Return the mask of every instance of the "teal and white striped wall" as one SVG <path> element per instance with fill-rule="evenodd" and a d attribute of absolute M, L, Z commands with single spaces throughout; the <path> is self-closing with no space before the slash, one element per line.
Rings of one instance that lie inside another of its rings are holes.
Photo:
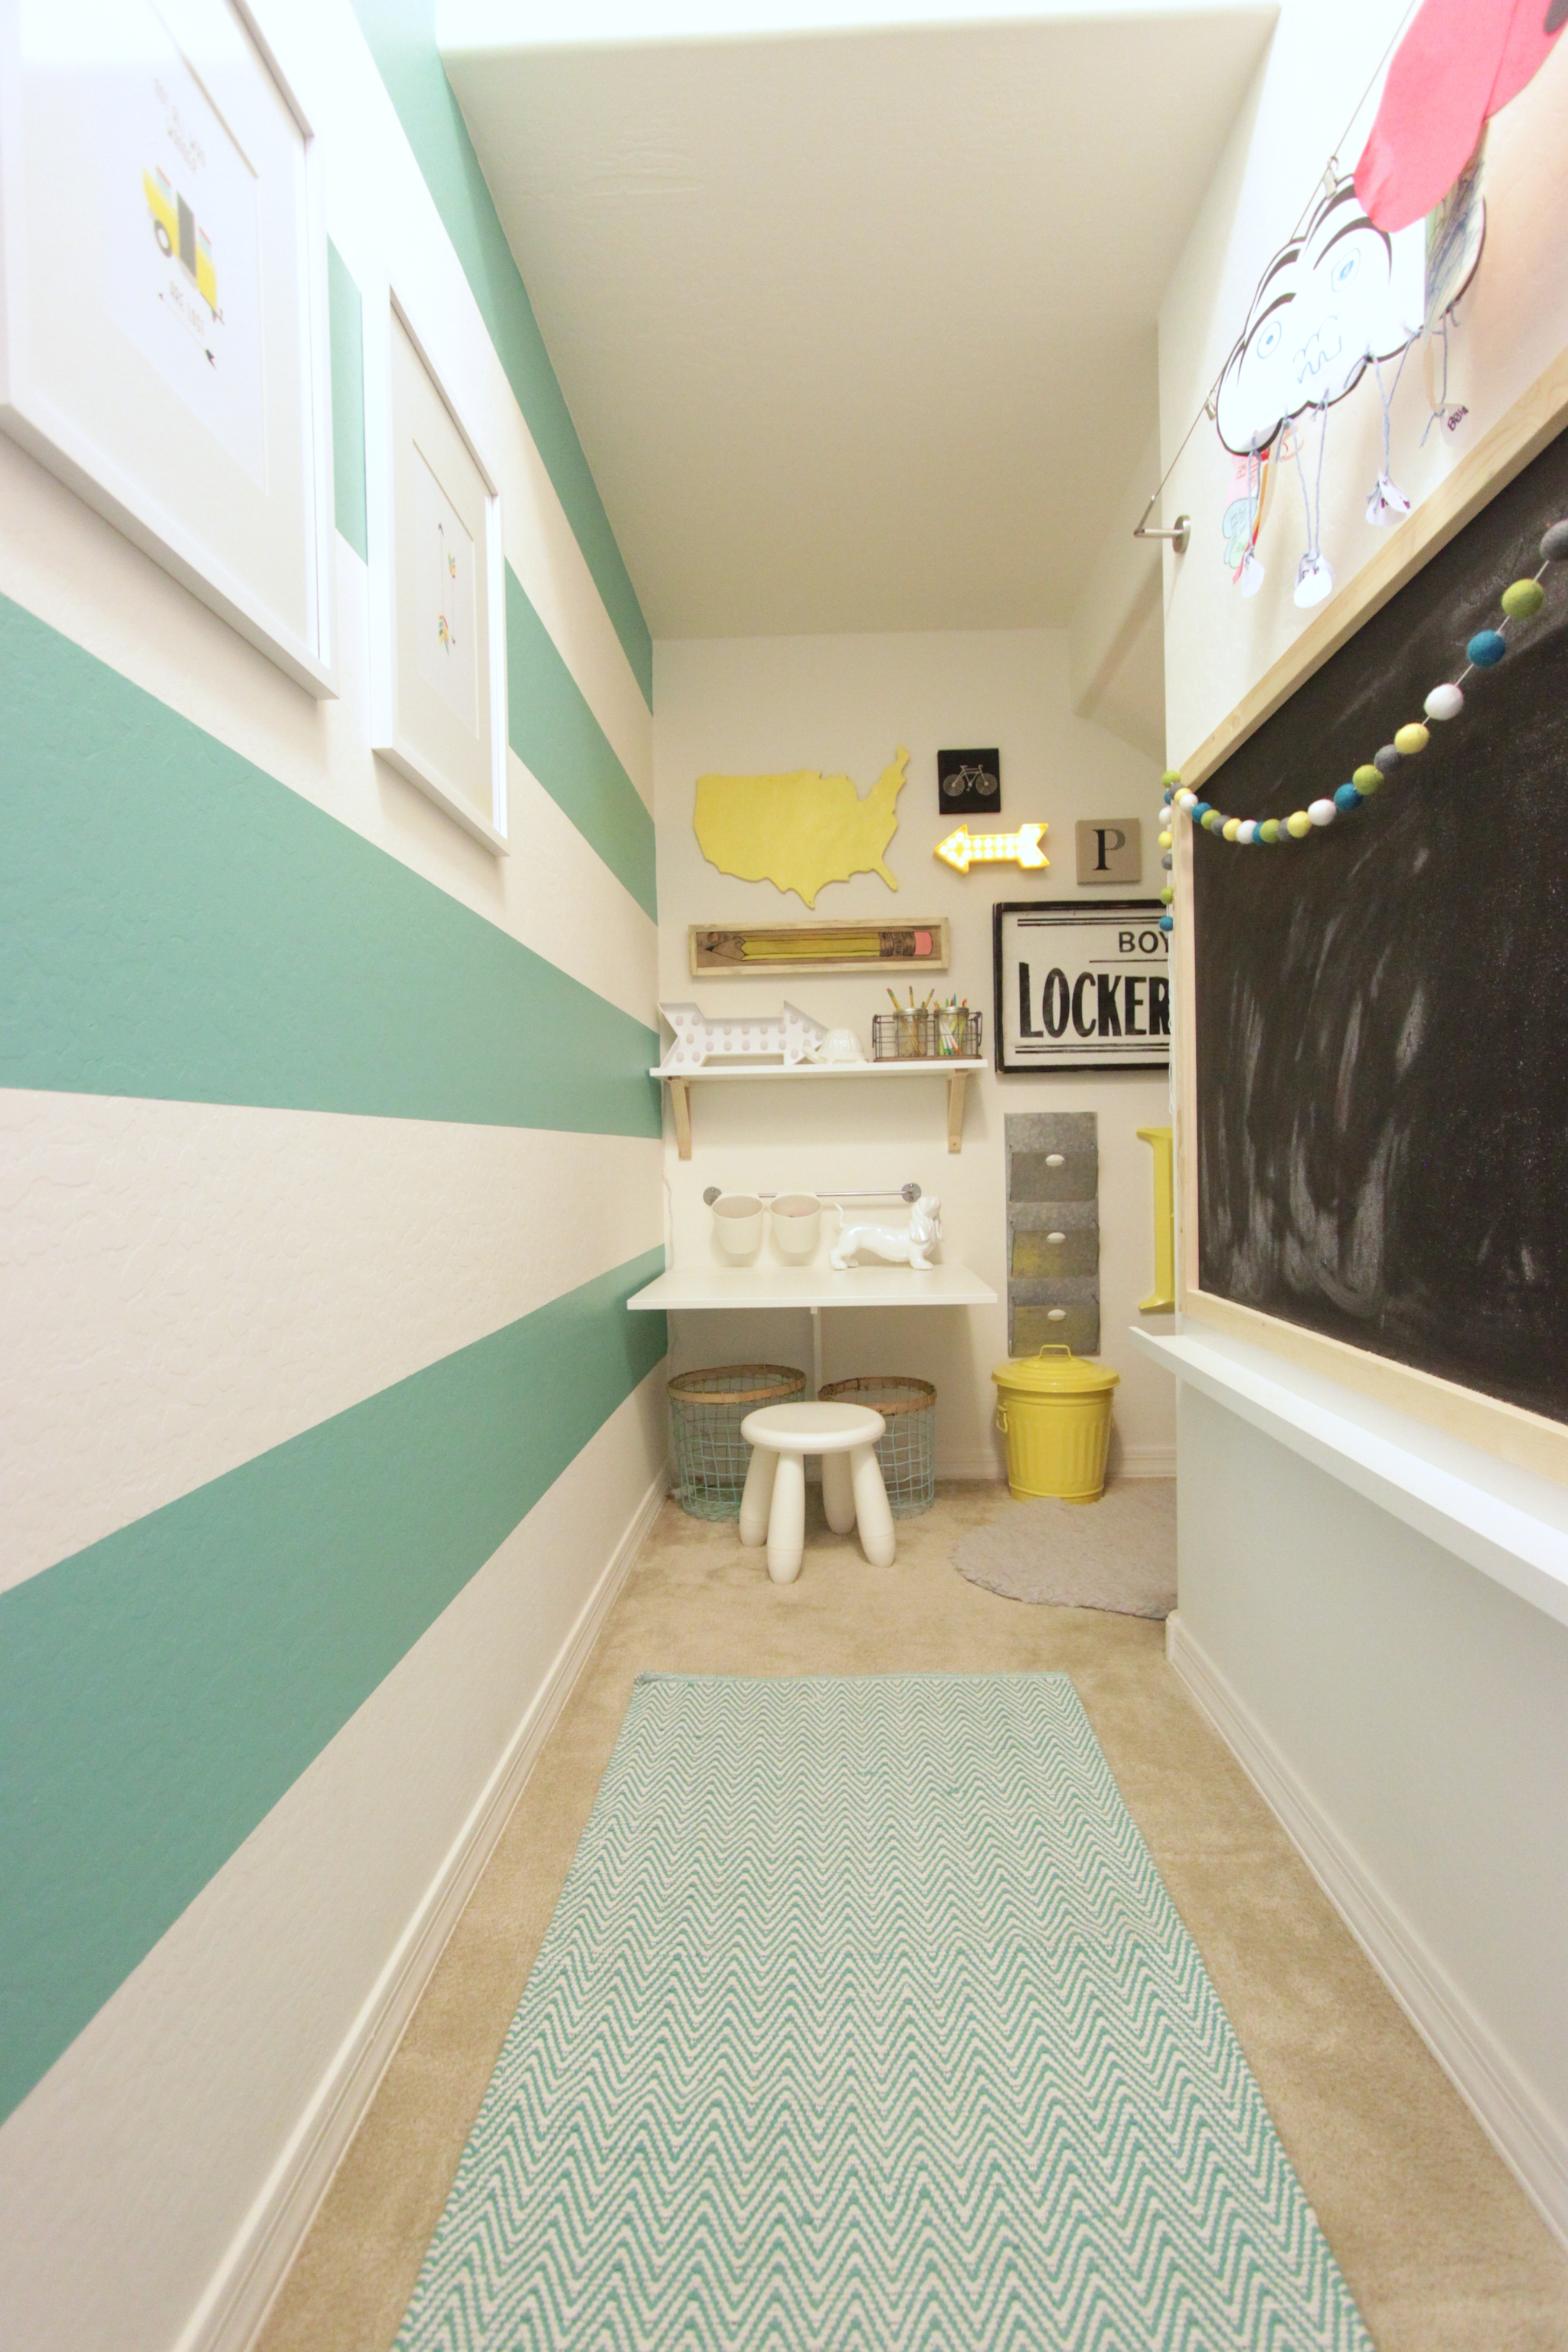
<path fill-rule="evenodd" d="M 320 133 L 329 224 L 342 699 L 317 705 L 10 444 L 0 443 L 0 991 L 6 1347 L 0 1355 L 0 2293 L 10 2345 L 87 2352 L 244 2342 L 662 1486 L 661 1326 L 624 1303 L 662 1264 L 649 647 L 647 631 L 436 53 L 426 0 L 268 0 L 253 12 Z M 497 861 L 369 754 L 362 310 L 395 276 L 502 473 L 513 856 Z"/>

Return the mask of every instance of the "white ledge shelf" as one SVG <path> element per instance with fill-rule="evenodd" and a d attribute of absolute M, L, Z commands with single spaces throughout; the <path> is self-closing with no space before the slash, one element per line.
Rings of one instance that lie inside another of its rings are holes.
<path fill-rule="evenodd" d="M 689 1160 L 691 1155 L 690 1088 L 700 1084 L 822 1079 L 832 1080 L 937 1076 L 946 1081 L 948 1091 L 948 1147 L 950 1153 L 961 1152 L 967 1076 L 988 1066 L 984 1060 L 931 1056 L 849 1064 L 731 1064 L 676 1074 L 656 1066 L 648 1075 L 663 1080 L 669 1091 L 679 1159 Z"/>
<path fill-rule="evenodd" d="M 946 1261 L 921 1272 L 905 1267 L 861 1266 L 837 1273 L 826 1265 L 785 1265 L 763 1264 L 751 1267 L 710 1265 L 668 1270 L 627 1300 L 633 1310 L 798 1308 L 900 1307 L 963 1307 L 995 1305 L 998 1294 L 961 1263 Z"/>
<path fill-rule="evenodd" d="M 1166 1336 L 1133 1327 L 1130 1335 L 1136 1348 L 1167 1370 L 1556 1621 L 1568 1625 L 1568 1488 L 1294 1365 L 1255 1346 L 1188 1321 L 1183 1331 Z"/>

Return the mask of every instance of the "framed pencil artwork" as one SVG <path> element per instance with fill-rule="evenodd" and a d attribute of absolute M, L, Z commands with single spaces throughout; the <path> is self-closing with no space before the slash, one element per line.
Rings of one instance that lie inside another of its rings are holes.
<path fill-rule="evenodd" d="M 944 971 L 950 961 L 949 926 L 945 918 L 902 922 L 849 921 L 770 925 L 693 925 L 689 928 L 689 962 L 693 976 L 879 971 Z"/>
<path fill-rule="evenodd" d="M 85 18 L 43 6 L 0 11 L 0 426 L 312 695 L 336 691 L 331 625 L 332 508 L 325 246 L 312 139 L 302 111 L 229 0 L 120 0 Z"/>
<path fill-rule="evenodd" d="M 371 500 L 370 562 L 374 642 L 374 743 L 381 755 L 492 852 L 507 851 L 505 596 L 500 506 L 494 478 L 461 422 L 401 303 L 389 289 L 383 320 L 385 339 L 379 400 L 367 400 L 367 470 L 375 488 Z"/>

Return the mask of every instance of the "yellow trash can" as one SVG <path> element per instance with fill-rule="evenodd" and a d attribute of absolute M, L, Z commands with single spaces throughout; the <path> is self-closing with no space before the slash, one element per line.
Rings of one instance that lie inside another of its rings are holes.
<path fill-rule="evenodd" d="M 1098 1500 L 1102 1494 L 1111 1419 L 1111 1392 L 1121 1376 L 1113 1370 L 1075 1356 L 1067 1346 L 1045 1346 L 1036 1356 L 1012 1360 L 992 1371 L 998 1391 L 996 1424 L 1006 1435 L 1009 1489 L 1016 1499 L 1051 1496 L 1082 1504 Z"/>

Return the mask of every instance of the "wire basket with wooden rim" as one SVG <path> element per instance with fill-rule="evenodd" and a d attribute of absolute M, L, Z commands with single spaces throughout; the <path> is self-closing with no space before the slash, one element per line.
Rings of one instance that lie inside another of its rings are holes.
<path fill-rule="evenodd" d="M 935 1496 L 934 1450 L 934 1409 L 937 1391 L 931 1383 L 909 1375 L 863 1376 L 825 1384 L 818 1392 L 822 1401 L 839 1401 L 869 1407 L 884 1416 L 886 1427 L 877 1451 L 889 1503 L 894 1517 L 914 1516 L 931 1508 Z"/>
<path fill-rule="evenodd" d="M 807 1385 L 802 1370 L 771 1364 L 745 1364 L 694 1370 L 673 1377 L 668 1383 L 672 1454 L 679 1507 L 690 1516 L 713 1520 L 738 1518 L 751 1451 L 740 1430 L 746 1414 L 762 1407 L 800 1401 Z"/>

